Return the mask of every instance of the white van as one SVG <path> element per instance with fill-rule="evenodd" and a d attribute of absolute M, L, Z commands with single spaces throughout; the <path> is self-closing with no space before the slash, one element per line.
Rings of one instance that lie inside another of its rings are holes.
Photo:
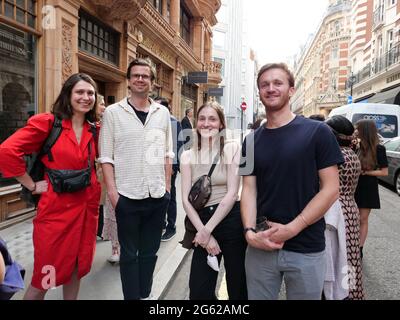
<path fill-rule="evenodd" d="M 376 124 L 379 133 L 385 142 L 386 141 L 395 137 L 399 136 L 400 112 L 400 106 L 392 104 L 363 103 L 354 103 L 335 108 L 330 112 L 329 117 L 337 115 L 343 115 L 354 124 L 358 121 L 362 119 L 374 120 Z"/>

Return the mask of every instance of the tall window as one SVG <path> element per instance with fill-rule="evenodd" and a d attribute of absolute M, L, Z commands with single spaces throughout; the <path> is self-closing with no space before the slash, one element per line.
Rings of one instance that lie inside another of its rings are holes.
<path fill-rule="evenodd" d="M 183 2 L 181 2 L 180 21 L 180 30 L 181 36 L 190 46 L 191 44 L 190 24 L 191 17 L 187 10 L 186 9 L 183 4 Z"/>
<path fill-rule="evenodd" d="M 36 0 L 0 0 L 0 14 L 16 21 L 19 23 L 34 29 L 36 26 Z"/>
<path fill-rule="evenodd" d="M 109 62 L 116 65 L 118 64 L 119 46 L 119 35 L 116 31 L 105 25 L 93 17 L 82 11 L 78 12 L 80 17 L 79 22 L 79 49 L 80 49 Z"/>
<path fill-rule="evenodd" d="M 225 42 L 226 34 L 223 32 L 215 30 L 214 32 L 213 30 L 213 44 L 215 48 L 224 49 L 225 49 Z"/>
<path fill-rule="evenodd" d="M 28 118 L 36 113 L 36 82 L 37 76 L 36 71 L 37 67 L 36 48 L 36 37 L 29 33 L 0 23 L 0 122 L 0 144 L 17 130 L 25 125 Z M 0 187 L 11 185 L 18 183 L 13 179 L 6 179 L 2 177 L 0 172 Z"/>

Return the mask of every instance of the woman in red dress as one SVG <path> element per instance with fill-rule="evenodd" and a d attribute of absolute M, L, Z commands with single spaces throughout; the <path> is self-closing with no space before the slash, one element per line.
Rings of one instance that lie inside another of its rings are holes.
<path fill-rule="evenodd" d="M 19 130 L 0 145 L 0 170 L 4 177 L 14 177 L 34 194 L 40 194 L 36 217 L 33 221 L 34 269 L 31 284 L 25 294 L 24 299 L 44 299 L 47 290 L 56 286 L 63 285 L 63 291 L 64 299 L 77 299 L 81 278 L 89 272 L 94 256 L 100 194 L 100 186 L 95 175 L 94 162 L 97 151 L 96 135 L 91 129 L 96 119 L 95 107 L 96 97 L 96 85 L 92 78 L 85 74 L 79 73 L 71 76 L 64 84 L 61 91 L 52 108 L 51 113 L 38 114 L 29 119 L 26 126 Z M 62 130 L 59 137 L 51 149 L 52 162 L 46 154 L 41 159 L 46 168 L 52 170 L 79 170 L 88 168 L 90 162 L 90 185 L 78 191 L 72 192 L 55 192 L 47 172 L 42 181 L 34 182 L 27 172 L 23 156 L 39 151 L 52 129 L 55 117 L 62 119 Z"/>

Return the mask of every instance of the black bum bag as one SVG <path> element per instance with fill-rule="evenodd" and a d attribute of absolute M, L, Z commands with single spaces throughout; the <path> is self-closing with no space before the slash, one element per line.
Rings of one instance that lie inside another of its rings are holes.
<path fill-rule="evenodd" d="M 54 191 L 58 193 L 68 192 L 69 193 L 75 192 L 83 189 L 91 185 L 91 164 L 90 160 L 91 150 L 91 145 L 89 142 L 88 149 L 88 167 L 84 169 L 76 170 L 68 170 L 45 169 L 48 175 Z"/>
<path fill-rule="evenodd" d="M 54 191 L 58 193 L 69 192 L 69 193 L 74 192 L 81 190 L 85 188 L 91 184 L 91 167 L 85 169 L 79 170 L 57 170 L 47 169 L 46 171 L 48 175 Z"/>

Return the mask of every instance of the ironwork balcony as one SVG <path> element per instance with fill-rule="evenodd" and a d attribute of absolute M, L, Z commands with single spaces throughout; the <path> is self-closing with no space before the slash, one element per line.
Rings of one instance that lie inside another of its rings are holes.
<path fill-rule="evenodd" d="M 356 79 L 353 85 L 363 81 L 375 75 L 385 71 L 394 65 L 399 63 L 400 59 L 400 42 L 393 47 L 393 48 L 388 51 L 382 56 L 374 60 L 372 64 L 370 63 L 365 67 L 361 71 L 354 75 Z"/>

